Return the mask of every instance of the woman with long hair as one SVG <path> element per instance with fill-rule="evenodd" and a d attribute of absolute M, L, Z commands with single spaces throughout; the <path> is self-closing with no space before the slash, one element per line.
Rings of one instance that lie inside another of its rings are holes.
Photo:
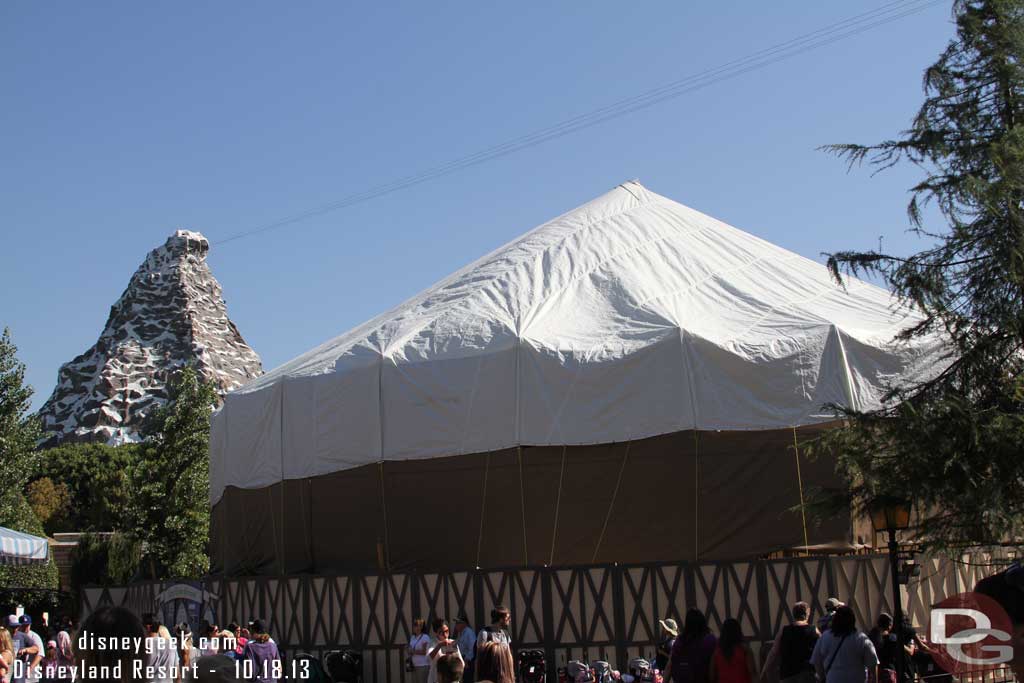
<path fill-rule="evenodd" d="M 709 675 L 710 683 L 752 683 L 756 675 L 754 656 L 742 632 L 741 625 L 737 619 L 729 618 L 723 622 L 720 636 L 710 664 Z"/>
<path fill-rule="evenodd" d="M 817 642 L 811 656 L 811 661 L 818 675 L 818 680 L 827 683 L 875 683 L 877 679 L 879 661 L 874 646 L 868 636 L 857 629 L 855 614 L 850 606 L 842 605 L 834 612 L 829 628 Z"/>
<path fill-rule="evenodd" d="M 0 683 L 10 683 L 14 657 L 13 641 L 10 632 L 5 628 L 0 625 Z"/>
<path fill-rule="evenodd" d="M 709 664 L 718 641 L 708 627 L 705 615 L 700 610 L 690 609 L 685 616 L 683 630 L 673 643 L 669 662 L 663 675 L 665 681 L 672 681 L 672 683 L 707 683 Z"/>
<path fill-rule="evenodd" d="M 515 668 L 511 650 L 506 642 L 488 641 L 479 646 L 476 658 L 476 671 L 477 683 L 515 683 Z"/>

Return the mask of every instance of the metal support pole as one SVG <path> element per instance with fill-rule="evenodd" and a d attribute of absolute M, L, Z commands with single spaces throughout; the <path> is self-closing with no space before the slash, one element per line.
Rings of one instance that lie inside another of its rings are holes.
<path fill-rule="evenodd" d="M 896 662 L 896 683 L 903 683 L 904 679 L 903 675 L 904 671 L 903 614 L 899 585 L 898 556 L 898 545 L 896 539 L 896 531 L 893 527 L 888 529 L 889 537 L 888 549 L 889 553 L 891 579 L 893 595 L 893 630 L 897 639 Z"/>

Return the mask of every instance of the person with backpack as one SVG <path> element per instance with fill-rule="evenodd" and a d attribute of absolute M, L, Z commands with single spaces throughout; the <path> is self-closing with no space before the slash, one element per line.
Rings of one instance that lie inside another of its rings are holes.
<path fill-rule="evenodd" d="M 708 668 L 717 644 L 717 640 L 708 627 L 705 615 L 697 609 L 690 609 L 685 616 L 683 630 L 675 640 L 667 667 L 663 674 L 663 681 L 675 683 L 707 683 Z"/>
<path fill-rule="evenodd" d="M 719 639 L 710 663 L 708 678 L 710 683 L 753 683 L 756 674 L 754 655 L 743 634 L 739 621 L 733 617 L 724 621 Z"/>
<path fill-rule="evenodd" d="M 809 623 L 810 607 L 807 602 L 799 601 L 792 606 L 793 622 L 782 629 L 777 635 L 760 673 L 759 681 L 772 681 L 770 674 L 777 674 L 781 683 L 814 683 L 814 671 L 810 661 L 811 655 L 820 635 L 818 629 Z"/>
<path fill-rule="evenodd" d="M 849 606 L 843 605 L 835 610 L 829 631 L 825 632 L 817 642 L 812 653 L 811 660 L 820 681 L 825 683 L 876 683 L 877 679 L 879 661 L 875 649 L 867 635 L 857 629 L 854 612 Z"/>
<path fill-rule="evenodd" d="M 508 629 L 510 628 L 511 616 L 510 610 L 502 605 L 497 605 L 491 612 L 491 617 L 492 621 L 490 625 L 484 627 L 479 633 L 477 639 L 477 650 L 485 643 L 490 642 L 504 643 L 511 648 L 511 639 Z"/>

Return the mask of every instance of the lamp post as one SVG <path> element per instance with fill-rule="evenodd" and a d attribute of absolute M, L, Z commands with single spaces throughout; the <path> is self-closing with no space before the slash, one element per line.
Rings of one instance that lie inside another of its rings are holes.
<path fill-rule="evenodd" d="M 898 647 L 896 661 L 897 683 L 903 683 L 903 673 L 904 663 L 902 654 L 903 642 L 903 613 L 899 585 L 898 546 L 896 538 L 896 532 L 910 527 L 911 502 L 907 500 L 891 497 L 881 497 L 870 501 L 869 510 L 873 527 L 876 532 L 887 531 L 891 581 L 893 596 L 893 618 Z"/>

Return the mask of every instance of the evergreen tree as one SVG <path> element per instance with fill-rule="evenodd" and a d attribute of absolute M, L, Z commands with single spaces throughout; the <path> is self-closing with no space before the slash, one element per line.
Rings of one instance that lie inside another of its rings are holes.
<path fill-rule="evenodd" d="M 209 532 L 209 436 L 211 412 L 218 399 L 213 384 L 203 382 L 191 367 L 184 369 L 171 385 L 169 403 L 151 416 L 144 428 L 145 442 L 130 472 L 131 489 L 127 504 L 128 533 L 143 544 L 143 572 L 151 578 L 200 578 L 209 570 L 209 560 L 206 550 Z"/>
<path fill-rule="evenodd" d="M 25 485 L 34 474 L 38 459 L 35 447 L 40 435 L 40 429 L 36 419 L 28 415 L 33 391 L 31 387 L 24 384 L 25 365 L 16 358 L 17 349 L 11 340 L 9 329 L 5 328 L 0 339 L 0 483 L 0 524 L 20 517 L 21 495 Z"/>
<path fill-rule="evenodd" d="M 924 77 L 925 100 L 910 128 L 897 139 L 872 146 L 836 145 L 828 147 L 854 164 L 866 161 L 881 170 L 908 160 L 924 170 L 925 178 L 912 189 L 908 212 L 912 230 L 931 245 L 906 259 L 874 251 L 831 254 L 827 265 L 840 283 L 845 274 L 873 273 L 881 276 L 901 300 L 921 314 L 920 321 L 899 334 L 904 341 L 944 338 L 950 350 L 935 377 L 920 384 L 892 387 L 881 410 L 864 414 L 837 406 L 849 425 L 827 436 L 822 445 L 836 453 L 856 507 L 889 495 L 913 500 L 923 518 L 920 531 L 929 546 L 947 548 L 1019 537 L 1024 529 L 1024 350 L 1024 43 L 1024 0 L 958 0 L 952 5 L 957 34 Z M 924 209 L 929 203 L 938 208 L 944 226 L 928 226 Z"/>

